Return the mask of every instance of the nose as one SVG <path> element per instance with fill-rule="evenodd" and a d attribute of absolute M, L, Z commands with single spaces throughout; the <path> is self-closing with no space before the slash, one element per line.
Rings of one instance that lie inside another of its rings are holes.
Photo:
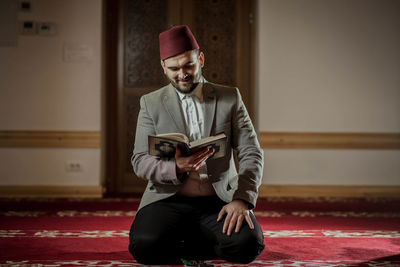
<path fill-rule="evenodd" d="M 186 75 L 186 70 L 185 72 L 184 68 L 180 68 L 178 72 L 178 78 L 180 79 L 184 79 Z"/>

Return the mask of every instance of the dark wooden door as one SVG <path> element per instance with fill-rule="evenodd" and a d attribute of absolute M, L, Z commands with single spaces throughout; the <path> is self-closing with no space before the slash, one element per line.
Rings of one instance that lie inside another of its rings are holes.
<path fill-rule="evenodd" d="M 162 72 L 159 59 L 158 33 L 167 29 L 172 25 L 185 24 L 189 25 L 205 55 L 205 65 L 203 72 L 206 79 L 212 82 L 239 87 L 244 101 L 248 108 L 250 115 L 253 115 L 252 100 L 252 70 L 251 59 L 253 54 L 252 45 L 253 30 L 252 17 L 253 1 L 241 0 L 125 0 L 119 1 L 107 0 L 104 5 L 105 17 L 105 71 L 106 75 L 105 102 L 106 125 L 105 148 L 105 185 L 108 193 L 135 193 L 142 192 L 146 183 L 134 175 L 130 162 L 133 147 L 136 128 L 137 116 L 140 108 L 139 101 L 142 95 L 162 87 L 168 83 Z"/>

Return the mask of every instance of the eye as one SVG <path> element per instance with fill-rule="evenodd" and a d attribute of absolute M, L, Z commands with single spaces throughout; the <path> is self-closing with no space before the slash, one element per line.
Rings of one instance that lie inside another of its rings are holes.
<path fill-rule="evenodd" d="M 195 63 L 188 63 L 190 64 L 186 64 L 184 67 L 185 69 L 189 69 L 194 67 L 195 65 Z"/>

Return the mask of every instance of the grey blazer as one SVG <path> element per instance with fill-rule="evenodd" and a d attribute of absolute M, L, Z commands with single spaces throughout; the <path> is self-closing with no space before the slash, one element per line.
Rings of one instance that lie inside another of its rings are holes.
<path fill-rule="evenodd" d="M 250 208 L 255 208 L 258 192 L 258 188 L 261 183 L 263 167 L 263 152 L 260 147 L 255 130 L 237 88 L 223 86 L 207 82 L 203 85 L 203 97 L 205 106 L 204 125 L 206 135 L 214 135 L 223 131 L 228 138 L 227 145 L 227 155 L 223 158 L 211 159 L 206 162 L 209 178 L 219 198 L 228 203 L 235 199 L 240 199 L 246 201 Z M 175 159 L 163 160 L 148 154 L 148 135 L 155 135 L 164 133 L 177 132 L 186 134 L 184 119 L 175 88 L 171 84 L 141 97 L 133 155 L 131 159 L 134 171 L 138 177 L 148 180 L 147 186 L 140 203 L 139 209 L 153 202 L 172 196 L 181 188 L 182 184 L 178 179 L 176 173 Z M 237 151 L 238 171 L 236 168 L 233 155 L 233 150 Z"/>

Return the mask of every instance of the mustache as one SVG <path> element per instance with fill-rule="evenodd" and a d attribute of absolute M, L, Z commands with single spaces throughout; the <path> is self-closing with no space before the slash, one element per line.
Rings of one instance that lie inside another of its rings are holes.
<path fill-rule="evenodd" d="M 181 79 L 179 79 L 179 78 L 175 80 L 180 81 L 188 81 L 194 78 L 193 77 L 192 75 L 186 75 Z"/>

